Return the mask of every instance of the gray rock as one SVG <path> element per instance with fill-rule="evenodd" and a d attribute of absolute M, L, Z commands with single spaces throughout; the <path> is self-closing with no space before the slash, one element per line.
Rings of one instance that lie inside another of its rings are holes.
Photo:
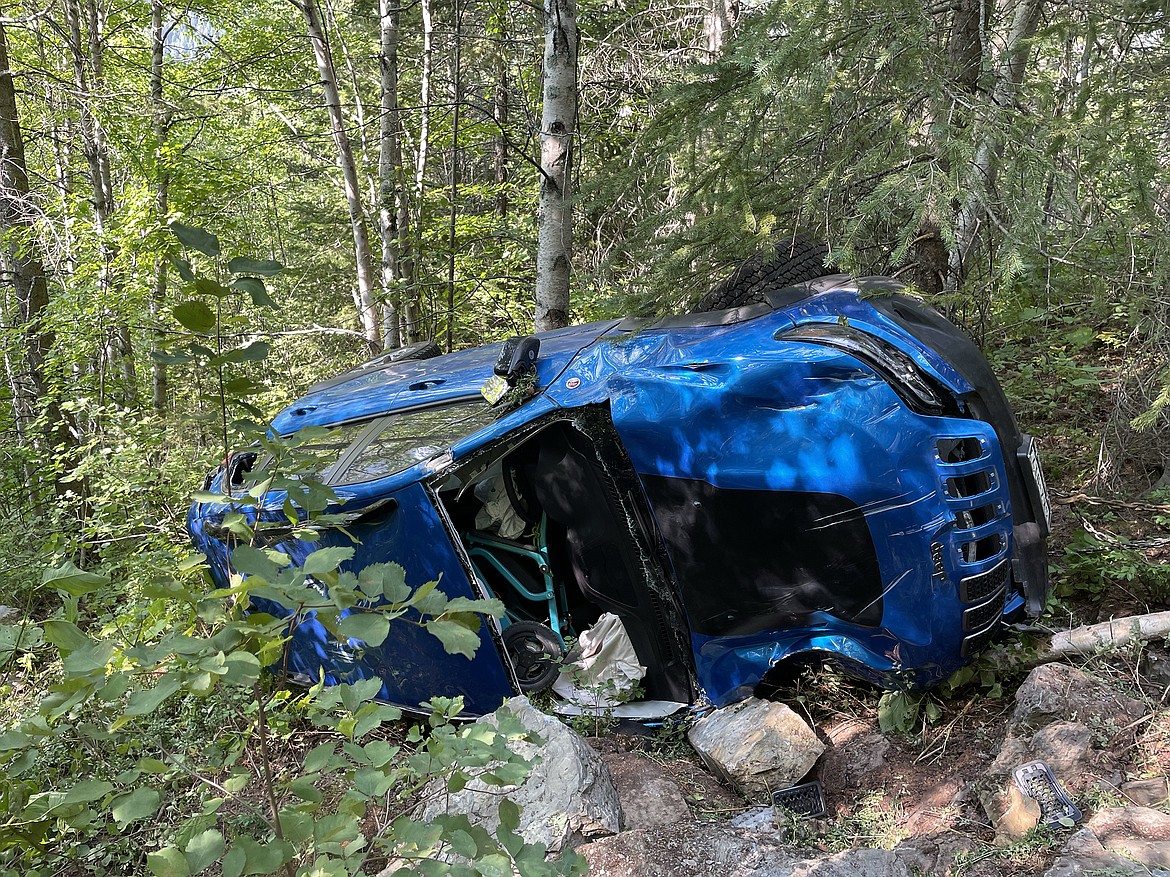
<path fill-rule="evenodd" d="M 1044 877 L 1122 877 L 1150 876 L 1149 869 L 1121 855 L 1106 850 L 1094 834 L 1086 828 L 1078 831 L 1067 841 L 1059 856 L 1045 873 Z"/>
<path fill-rule="evenodd" d="M 1127 807 L 1103 809 L 1094 814 L 1086 825 L 1094 834 L 1106 850 L 1123 855 L 1151 868 L 1170 869 L 1170 816 L 1160 811 L 1144 807 Z"/>
<path fill-rule="evenodd" d="M 1149 807 L 1164 803 L 1170 798 L 1170 790 L 1165 776 L 1135 780 L 1122 783 L 1119 788 L 1120 793 L 1132 804 L 1143 807 Z"/>
<path fill-rule="evenodd" d="M 472 823 L 482 825 L 493 833 L 498 824 L 498 804 L 502 794 L 520 806 L 519 834 L 529 843 L 545 843 L 550 851 L 558 851 L 589 838 L 615 833 L 620 830 L 622 814 L 617 791 L 608 770 L 597 753 L 578 735 L 557 719 L 537 710 L 522 696 L 507 701 L 502 708 L 514 713 L 524 727 L 538 734 L 545 742 L 539 748 L 530 743 L 518 743 L 512 750 L 530 760 L 539 755 L 539 761 L 521 785 L 506 787 L 490 786 L 474 780 L 458 793 L 447 793 L 444 783 L 434 782 L 424 790 L 424 803 L 416 818 L 427 820 L 444 813 L 465 814 Z M 498 720 L 493 713 L 478 720 L 498 727 Z"/>
<path fill-rule="evenodd" d="M 751 800 L 766 800 L 771 791 L 790 786 L 800 781 L 815 764 L 825 747 L 805 721 L 784 704 L 750 698 L 742 702 L 717 710 L 694 724 L 688 733 L 688 739 L 710 769 Z"/>
<path fill-rule="evenodd" d="M 777 830 L 775 809 L 770 806 L 762 806 L 747 810 L 738 814 L 727 822 L 729 827 L 755 833 L 773 833 Z"/>
<path fill-rule="evenodd" d="M 691 818 L 691 811 L 678 785 L 664 774 L 661 767 L 655 762 L 641 754 L 629 752 L 611 755 L 605 759 L 618 793 L 624 818 L 623 829 L 655 828 Z"/>
<path fill-rule="evenodd" d="M 890 748 L 890 741 L 881 733 L 870 733 L 854 738 L 847 743 L 848 759 L 845 766 L 846 779 L 856 786 L 862 778 L 881 769 L 885 764 L 887 754 Z"/>
<path fill-rule="evenodd" d="M 1019 736 L 1057 721 L 1079 722 L 1107 728 L 1111 725 L 1124 726 L 1148 712 L 1144 704 L 1119 692 L 1098 678 L 1065 664 L 1053 663 L 1043 665 L 1032 671 L 1016 693 L 1016 704 L 1008 728 L 1009 735 Z"/>
<path fill-rule="evenodd" d="M 0 605 L 0 624 L 10 624 L 14 623 L 20 619 L 22 615 L 21 610 L 16 608 L 4 605 Z"/>
<path fill-rule="evenodd" d="M 728 826 L 708 823 L 681 823 L 655 831 L 631 831 L 589 843 L 577 850 L 589 861 L 591 875 L 598 877 L 815 877 L 906 877 L 934 872 L 934 860 L 919 849 L 909 847 L 890 850 L 859 848 L 828 856 L 821 856 L 783 845 L 779 841 L 738 831 Z"/>

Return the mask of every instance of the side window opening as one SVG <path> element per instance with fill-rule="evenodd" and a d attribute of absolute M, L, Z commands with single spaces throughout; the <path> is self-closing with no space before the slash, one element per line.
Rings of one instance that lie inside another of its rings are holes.
<path fill-rule="evenodd" d="M 525 688 L 525 654 L 514 655 L 509 644 L 509 628 L 531 637 L 536 629 L 563 645 L 593 625 L 604 612 L 620 617 L 647 675 L 643 683 L 646 698 L 689 702 L 692 693 L 688 667 L 664 617 L 680 613 L 662 574 L 651 559 L 654 552 L 618 482 L 623 468 L 636 486 L 630 463 L 603 439 L 597 442 L 576 423 L 558 420 L 518 444 L 514 442 L 453 471 L 438 487 L 438 494 L 463 543 L 478 579 L 508 610 L 503 623 L 505 644 Z M 553 680 L 533 672 L 533 681 L 548 686 Z"/>

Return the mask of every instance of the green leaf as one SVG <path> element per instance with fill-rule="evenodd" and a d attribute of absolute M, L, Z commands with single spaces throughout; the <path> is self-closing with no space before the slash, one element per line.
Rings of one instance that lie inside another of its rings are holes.
<path fill-rule="evenodd" d="M 390 562 L 371 564 L 360 570 L 357 577 L 360 590 L 369 597 L 384 597 L 389 603 L 404 603 L 410 598 L 411 590 L 405 580 L 405 570 L 399 564 Z"/>
<path fill-rule="evenodd" d="M 245 850 L 237 846 L 228 852 L 224 857 L 221 868 L 223 877 L 240 877 L 247 862 L 247 855 Z"/>
<path fill-rule="evenodd" d="M 514 832 L 518 829 L 520 820 L 520 811 L 518 806 L 514 802 L 507 798 L 502 798 L 498 807 L 500 825 L 510 831 Z"/>
<path fill-rule="evenodd" d="M 114 786 L 107 781 L 90 779 L 80 782 L 67 791 L 62 800 L 55 806 L 63 806 L 71 804 L 88 803 L 100 799 L 113 790 Z"/>
<path fill-rule="evenodd" d="M 303 770 L 307 773 L 315 773 L 320 771 L 330 764 L 336 756 L 336 744 L 330 743 L 321 743 L 309 752 L 306 756 L 303 763 Z"/>
<path fill-rule="evenodd" d="M 157 812 L 160 801 L 160 795 L 156 790 L 148 788 L 139 788 L 128 794 L 115 799 L 112 803 L 111 814 L 121 829 L 131 822 L 152 816 Z"/>
<path fill-rule="evenodd" d="M 262 844 L 250 838 L 242 837 L 236 839 L 236 845 L 245 851 L 246 861 L 242 874 L 271 874 L 292 858 L 293 851 L 289 843 L 279 840 L 275 840 L 267 844 Z"/>
<path fill-rule="evenodd" d="M 267 581 L 273 581 L 277 576 L 281 568 L 266 552 L 247 545 L 240 545 L 231 553 L 231 562 L 236 571 L 249 576 L 256 576 Z"/>
<path fill-rule="evenodd" d="M 223 676 L 225 681 L 234 685 L 250 685 L 260 677 L 261 666 L 258 658 L 250 652 L 242 651 L 235 651 L 226 656 L 226 670 Z"/>
<path fill-rule="evenodd" d="M 225 393 L 237 396 L 241 396 L 254 395 L 263 392 L 266 388 L 262 383 L 250 377 L 244 376 L 239 376 L 226 381 L 223 386 Z"/>
<path fill-rule="evenodd" d="M 259 307 L 275 307 L 276 303 L 269 294 L 263 281 L 256 277 L 238 277 L 229 284 L 233 288 L 247 292 L 250 296 L 253 304 Z"/>
<path fill-rule="evenodd" d="M 147 864 L 153 874 L 157 877 L 188 877 L 191 873 L 185 857 L 176 847 L 167 847 L 158 851 L 147 854 Z"/>
<path fill-rule="evenodd" d="M 389 632 L 390 621 L 386 616 L 378 613 L 356 612 L 342 619 L 338 626 L 338 632 L 340 637 L 359 640 L 371 647 L 381 646 Z"/>
<path fill-rule="evenodd" d="M 177 692 L 181 686 L 181 681 L 178 675 L 174 673 L 167 673 L 152 688 L 138 691 L 132 694 L 123 712 L 125 716 L 140 716 L 154 712 L 164 701 Z"/>
<path fill-rule="evenodd" d="M 292 781 L 288 786 L 288 792 L 303 801 L 311 803 L 319 803 L 322 799 L 322 793 L 314 784 L 317 776 L 301 776 Z"/>
<path fill-rule="evenodd" d="M 195 282 L 195 288 L 197 292 L 206 295 L 210 295 L 219 298 L 224 298 L 234 295 L 233 290 L 224 286 L 216 281 L 206 278 L 197 278 Z"/>
<path fill-rule="evenodd" d="M 93 641 L 74 624 L 67 621 L 56 619 L 52 619 L 44 622 L 43 627 L 45 638 L 59 649 L 63 656 L 81 648 L 92 645 Z"/>
<path fill-rule="evenodd" d="M 172 315 L 184 328 L 196 333 L 208 333 L 216 326 L 216 317 L 208 305 L 201 301 L 195 300 L 187 300 L 172 307 Z"/>
<path fill-rule="evenodd" d="M 92 592 L 109 583 L 110 577 L 80 570 L 72 561 L 66 561 L 62 566 L 45 570 L 42 575 L 42 583 L 46 584 L 75 596 L 81 596 Z"/>
<path fill-rule="evenodd" d="M 284 270 L 284 265 L 274 260 L 258 260 L 247 257 L 240 256 L 232 258 L 228 263 L 228 271 L 237 274 L 254 274 L 267 277 L 274 276 Z"/>
<path fill-rule="evenodd" d="M 226 846 L 223 836 L 218 830 L 209 829 L 191 839 L 186 848 L 185 855 L 191 874 L 198 874 L 210 866 L 222 856 L 225 850 Z"/>
<path fill-rule="evenodd" d="M 456 621 L 442 620 L 432 620 L 425 622 L 426 629 L 441 642 L 446 652 L 450 654 L 459 654 L 469 659 L 473 658 L 480 644 L 480 638 L 478 632 L 472 632 L 464 625 Z"/>
<path fill-rule="evenodd" d="M 348 547 L 327 547 L 315 550 L 307 556 L 302 566 L 303 572 L 307 575 L 320 575 L 334 571 L 345 561 L 353 557 L 355 549 Z"/>
<path fill-rule="evenodd" d="M 214 258 L 220 254 L 220 246 L 217 236 L 200 228 L 186 225 L 177 221 L 170 224 L 170 229 L 183 245 L 194 249 L 210 257 Z"/>
<path fill-rule="evenodd" d="M 154 774 L 166 774 L 172 769 L 164 762 L 156 758 L 150 757 L 144 757 L 139 760 L 137 764 L 138 768 L 146 772 Z"/>
<path fill-rule="evenodd" d="M 270 345 L 263 341 L 254 341 L 246 346 L 228 351 L 215 359 L 226 363 L 256 362 L 264 360 L 270 352 Z"/>
<path fill-rule="evenodd" d="M 182 280 L 189 283 L 194 282 L 195 278 L 190 262 L 185 259 L 181 259 L 174 256 L 168 256 L 167 259 L 176 270 Z"/>

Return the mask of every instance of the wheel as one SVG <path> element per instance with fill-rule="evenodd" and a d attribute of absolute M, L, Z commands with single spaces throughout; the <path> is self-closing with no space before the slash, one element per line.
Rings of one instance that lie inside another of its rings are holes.
<path fill-rule="evenodd" d="M 550 687 L 557 677 L 563 652 L 560 642 L 555 633 L 546 625 L 530 621 L 517 621 L 503 629 L 503 641 L 505 650 L 513 665 L 521 691 L 527 693 L 540 692 Z"/>
<path fill-rule="evenodd" d="M 699 301 L 695 307 L 695 312 L 705 312 L 725 309 L 764 301 L 765 292 L 791 286 L 834 273 L 824 264 L 829 251 L 825 243 L 799 233 L 784 238 L 775 245 L 772 251 L 757 253 L 743 262 L 732 275 L 712 287 Z"/>
<path fill-rule="evenodd" d="M 394 362 L 429 359 L 441 355 L 441 348 L 432 340 L 427 340 L 414 343 L 386 351 L 358 367 L 367 370 L 380 367 Z"/>

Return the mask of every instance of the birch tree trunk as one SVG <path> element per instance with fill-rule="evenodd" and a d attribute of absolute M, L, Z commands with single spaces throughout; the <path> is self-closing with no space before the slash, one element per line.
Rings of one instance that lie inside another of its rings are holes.
<path fill-rule="evenodd" d="M 493 92 L 493 118 L 499 133 L 494 139 L 493 159 L 496 188 L 495 204 L 496 214 L 501 219 L 507 216 L 509 204 L 507 187 L 508 179 L 508 143 L 506 134 L 509 114 L 509 96 L 508 59 L 505 47 L 508 41 L 507 18 L 507 4 L 501 1 L 497 7 L 499 19 L 499 47 L 496 51 L 494 59 L 495 67 L 495 82 Z"/>
<path fill-rule="evenodd" d="M 425 220 L 425 182 L 429 153 L 430 113 L 431 109 L 431 89 L 433 66 L 433 24 L 431 0 L 420 0 L 419 5 L 423 28 L 423 45 L 420 76 L 420 121 L 415 166 L 414 200 L 416 207 L 414 247 L 411 265 L 410 290 L 403 303 L 406 339 L 410 341 L 420 340 L 421 331 L 420 270 L 419 255 L 422 251 L 422 237 Z"/>
<path fill-rule="evenodd" d="M 1012 23 L 1001 50 L 994 59 L 993 68 L 994 77 L 991 98 L 991 119 L 975 123 L 977 141 L 975 151 L 965 178 L 966 192 L 955 219 L 954 242 L 949 250 L 945 291 L 955 291 L 961 285 L 969 270 L 969 258 L 974 248 L 985 213 L 986 198 L 994 188 L 1003 145 L 999 128 L 1003 117 L 1013 105 L 1026 71 L 1031 48 L 1030 44 L 1038 26 L 1043 6 L 1043 0 L 1015 0 L 1011 13 Z"/>
<path fill-rule="evenodd" d="M 401 307 L 402 281 L 408 273 L 403 271 L 404 263 L 408 262 L 409 245 L 408 238 L 409 218 L 406 194 L 403 184 L 403 171 L 401 140 L 401 114 L 398 95 L 398 48 L 400 37 L 400 8 L 397 0 L 379 0 L 381 97 L 380 104 L 378 194 L 378 222 L 381 241 L 381 282 L 383 293 L 383 335 L 386 348 L 396 348 L 402 344 Z"/>
<path fill-rule="evenodd" d="M 103 23 L 95 0 L 67 0 L 64 6 L 68 24 L 83 151 L 90 169 L 94 231 L 97 239 L 100 263 L 98 276 L 102 311 L 113 323 L 112 335 L 105 344 L 105 359 L 117 362 L 120 368 L 124 403 L 134 405 L 137 401 L 137 377 L 129 326 L 118 311 L 108 309 L 111 300 L 120 304 L 126 294 L 124 280 L 117 264 L 119 249 L 112 239 L 111 222 L 115 206 L 109 147 L 105 130 L 92 107 L 101 99 L 100 93 L 104 80 L 104 68 L 102 35 Z"/>
<path fill-rule="evenodd" d="M 462 6 L 459 0 L 455 0 L 454 47 L 452 61 L 452 89 L 453 103 L 452 126 L 452 142 L 449 189 L 447 303 L 445 351 L 449 353 L 453 350 L 453 338 L 455 315 L 456 260 L 455 246 L 458 210 L 458 189 L 460 178 L 460 152 L 459 141 L 460 113 L 462 98 L 461 64 L 462 44 Z"/>
<path fill-rule="evenodd" d="M 337 160 L 342 173 L 354 244 L 358 287 L 355 294 L 355 302 L 364 336 L 372 351 L 379 352 L 382 348 L 380 319 L 374 293 L 373 262 L 358 176 L 352 148 L 345 124 L 335 70 L 316 0 L 290 0 L 303 14 L 320 76 L 333 139 L 337 152 Z"/>
<path fill-rule="evenodd" d="M 577 111 L 577 59 L 578 39 L 575 0 L 545 0 L 545 42 L 542 119 L 539 137 L 541 174 L 539 200 L 535 303 L 535 329 L 539 332 L 568 326 L 570 274 L 573 241 L 571 191 L 573 148 Z"/>

